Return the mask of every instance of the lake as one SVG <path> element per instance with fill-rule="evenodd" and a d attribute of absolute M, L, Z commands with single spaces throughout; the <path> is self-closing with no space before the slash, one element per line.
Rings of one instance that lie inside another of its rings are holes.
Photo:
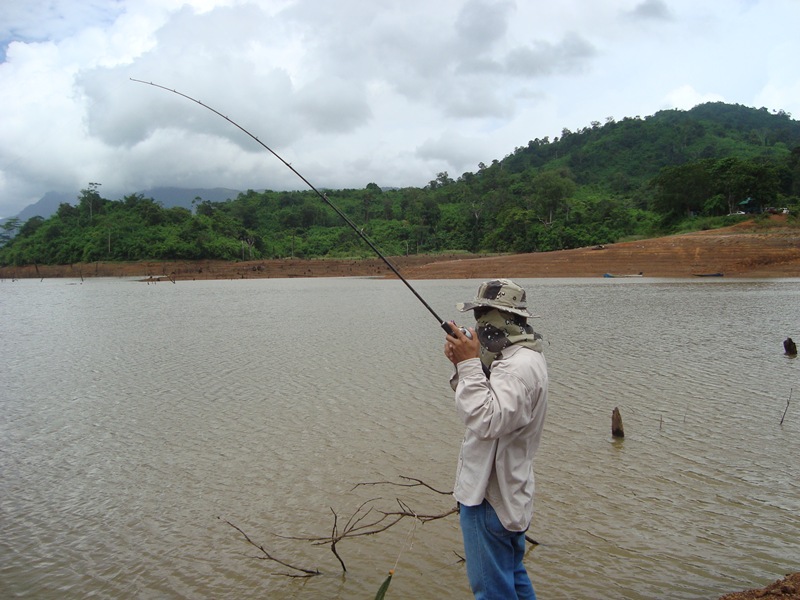
<path fill-rule="evenodd" d="M 294 538 L 326 537 L 349 521 L 405 506 L 425 515 L 446 512 L 455 504 L 449 495 L 383 483 L 419 479 L 440 490 L 451 491 L 462 431 L 447 380 L 452 368 L 442 354 L 443 334 L 435 319 L 399 281 L 367 278 L 325 278 L 143 283 L 125 279 L 0 281 L 2 391 L 0 395 L 0 596 L 38 598 L 373 598 L 389 569 L 396 568 L 387 598 L 470 598 L 456 516 L 421 524 L 406 520 L 380 535 L 340 541 L 336 548 L 347 568 L 346 574 L 329 547 Z M 800 361 L 784 356 L 782 341 L 791 335 L 800 341 L 800 279 L 769 280 L 518 279 L 527 288 L 536 330 L 544 335 L 551 382 L 549 413 L 536 463 L 537 495 L 526 564 L 540 598 L 713 599 L 724 593 L 764 585 L 800 567 L 800 377 Z M 474 296 L 479 280 L 413 281 L 414 287 L 442 317 L 470 324 L 453 306 Z M 268 560 L 231 523 L 278 559 L 323 573 L 313 578 L 288 577 L 292 570 Z M 611 438 L 611 412 L 621 410 L 626 437 Z"/>

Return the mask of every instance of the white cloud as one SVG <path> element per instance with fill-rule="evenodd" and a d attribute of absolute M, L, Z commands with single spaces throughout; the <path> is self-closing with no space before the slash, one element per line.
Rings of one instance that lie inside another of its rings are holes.
<path fill-rule="evenodd" d="M 695 90 L 691 85 L 686 84 L 678 88 L 669 92 L 665 98 L 666 106 L 683 110 L 688 110 L 700 104 L 708 102 L 719 102 L 724 101 L 724 98 L 718 94 L 708 93 L 703 94 Z"/>
<path fill-rule="evenodd" d="M 556 137 L 563 127 L 577 129 L 610 116 L 645 116 L 663 108 L 688 108 L 702 101 L 720 100 L 800 114 L 800 77 L 793 63 L 798 50 L 793 27 L 800 19 L 800 6 L 795 0 L 709 0 L 611 0 L 538 3 L 509 0 L 374 1 L 346 0 L 86 0 L 6 0 L 0 4 L 0 140 L 0 215 L 11 216 L 49 190 L 73 192 L 92 181 L 101 182 L 104 196 L 114 198 L 154 185 L 217 186 L 235 188 L 302 189 L 305 185 L 236 128 L 196 104 L 165 91 L 129 81 L 131 77 L 153 81 L 189 94 L 227 115 L 265 141 L 319 187 L 362 187 L 367 184 L 422 186 L 444 170 L 454 177 L 504 156 L 535 138 Z"/>
<path fill-rule="evenodd" d="M 643 19 L 668 20 L 672 18 L 670 10 L 664 0 L 644 0 L 632 9 L 629 14 L 634 18 Z"/>
<path fill-rule="evenodd" d="M 28 41 L 62 40 L 78 34 L 88 26 L 111 25 L 124 9 L 124 4 L 105 0 L 83 0 L 77 3 L 71 0 L 5 0 L 0 5 L 0 41 L 6 42 L 13 39 Z"/>
<path fill-rule="evenodd" d="M 455 131 L 444 131 L 437 138 L 425 140 L 418 148 L 416 152 L 417 156 L 424 160 L 438 161 L 445 166 L 450 165 L 453 172 L 450 176 L 457 176 L 468 170 L 474 170 L 483 157 L 481 153 L 481 139 L 474 137 L 467 137 Z"/>
<path fill-rule="evenodd" d="M 570 34 L 555 44 L 537 41 L 532 46 L 516 48 L 507 56 L 507 65 L 510 73 L 523 76 L 534 77 L 549 75 L 556 73 L 565 74 L 583 70 L 589 67 L 585 64 L 596 53 L 591 44 L 578 35 Z"/>

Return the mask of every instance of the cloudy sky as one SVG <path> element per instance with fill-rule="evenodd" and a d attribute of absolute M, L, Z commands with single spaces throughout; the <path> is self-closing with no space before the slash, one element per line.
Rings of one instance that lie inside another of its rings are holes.
<path fill-rule="evenodd" d="M 219 110 L 259 137 L 318 187 L 361 188 L 372 182 L 382 186 L 422 186 L 445 170 L 454 178 L 507 155 L 534 138 L 557 137 L 565 127 L 574 130 L 611 117 L 646 116 L 666 108 L 688 109 L 704 101 L 721 101 L 785 111 L 800 119 L 799 0 L 304 0 L 1 0 L 0 17 L 0 217 L 14 215 L 49 191 L 75 192 L 97 181 L 103 196 L 112 199 L 155 186 L 302 189 L 306 185 L 246 135 L 206 109 L 172 93 L 131 81 L 133 77 L 177 89 Z"/>

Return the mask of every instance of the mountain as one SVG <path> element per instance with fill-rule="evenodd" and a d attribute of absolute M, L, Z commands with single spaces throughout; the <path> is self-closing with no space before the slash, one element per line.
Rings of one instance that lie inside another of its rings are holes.
<path fill-rule="evenodd" d="M 226 200 L 236 198 L 240 192 L 237 190 L 225 188 L 189 188 L 167 187 L 157 187 L 137 192 L 146 198 L 151 198 L 160 203 L 166 208 L 178 206 L 192 210 L 192 202 L 197 198 L 213 202 L 222 202 Z M 46 219 L 55 214 L 60 204 L 64 203 L 76 205 L 79 192 L 69 193 L 51 191 L 46 193 L 41 199 L 23 209 L 15 216 L 23 223 L 35 216 L 40 216 Z"/>
<path fill-rule="evenodd" d="M 29 205 L 21 211 L 16 216 L 22 224 L 34 216 L 49 217 L 57 211 L 59 205 L 63 203 L 75 203 L 78 193 L 72 193 L 57 192 L 49 191 L 41 199 L 34 203 Z"/>
<path fill-rule="evenodd" d="M 227 188 L 189 188 L 167 187 L 156 187 L 136 193 L 140 194 L 146 198 L 151 198 L 160 203 L 166 208 L 178 206 L 192 210 L 193 206 L 192 204 L 196 197 L 206 201 L 217 202 L 223 202 L 229 199 L 235 199 L 241 191 Z"/>

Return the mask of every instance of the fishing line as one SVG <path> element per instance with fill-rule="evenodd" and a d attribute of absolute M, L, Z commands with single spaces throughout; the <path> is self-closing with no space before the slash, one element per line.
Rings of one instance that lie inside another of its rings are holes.
<path fill-rule="evenodd" d="M 321 192 L 313 185 L 289 163 L 285 160 L 256 136 L 233 120 L 212 107 L 188 95 L 176 90 L 156 83 L 130 78 L 131 81 L 155 87 L 170 92 L 194 102 L 224 119 L 247 135 L 269 152 L 288 168 L 322 199 L 337 215 L 343 219 L 376 254 L 416 297 L 435 318 L 445 332 L 451 335 L 456 335 L 449 323 L 440 318 L 434 310 L 403 276 L 398 269 L 377 247 L 349 217 L 328 199 L 327 195 Z M 467 330 L 461 328 L 465 335 L 472 337 Z"/>

